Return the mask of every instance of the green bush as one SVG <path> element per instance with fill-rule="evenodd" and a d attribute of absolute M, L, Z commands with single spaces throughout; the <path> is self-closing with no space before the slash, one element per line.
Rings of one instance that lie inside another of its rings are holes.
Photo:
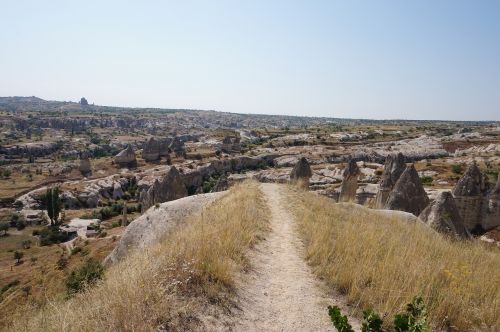
<path fill-rule="evenodd" d="M 424 185 L 432 185 L 433 179 L 431 176 L 424 176 L 422 177 L 421 178 L 421 183 Z"/>
<path fill-rule="evenodd" d="M 64 232 L 61 232 L 58 227 L 53 226 L 49 226 L 40 230 L 34 230 L 32 234 L 34 235 L 32 236 L 40 236 L 40 245 L 43 246 L 59 243 L 65 242 L 69 240 L 70 238 L 68 234 Z"/>
<path fill-rule="evenodd" d="M 458 174 L 462 174 L 463 172 L 463 164 L 456 164 L 452 166 L 452 169 L 453 173 Z"/>
<path fill-rule="evenodd" d="M 0 232 L 3 232 L 3 235 L 6 235 L 10 226 L 11 225 L 7 222 L 1 222 L 0 225 Z"/>
<path fill-rule="evenodd" d="M 81 252 L 82 248 L 78 246 L 76 246 L 72 248 L 71 251 L 71 255 L 74 255 L 80 252 Z"/>
<path fill-rule="evenodd" d="M 406 312 L 396 315 L 394 319 L 394 328 L 396 332 L 404 332 L 408 331 L 415 332 L 423 332 L 430 331 L 427 321 L 427 313 L 423 301 L 422 297 L 415 297 L 411 303 L 407 304 Z"/>
<path fill-rule="evenodd" d="M 92 285 L 103 277 L 104 269 L 100 262 L 90 257 L 82 266 L 75 270 L 70 273 L 65 282 L 67 290 L 68 295 L 71 296 L 79 292 Z"/>
<path fill-rule="evenodd" d="M 342 332 L 354 332 L 354 331 L 351 325 L 349 324 L 347 316 L 341 314 L 340 308 L 336 306 L 329 306 L 328 309 L 328 313 L 333 324 L 337 330 L 337 331 Z"/>
<path fill-rule="evenodd" d="M 427 314 L 422 297 L 415 297 L 411 303 L 407 304 L 405 312 L 395 315 L 393 322 L 393 327 L 395 332 L 426 332 L 430 331 L 427 320 Z M 372 310 L 368 310 L 363 312 L 362 332 L 383 332 L 383 321 L 378 313 Z M 340 332 L 352 332 L 353 330 L 351 325 L 349 324 L 347 316 L 343 315 L 338 306 L 328 306 L 328 313 L 335 328 Z"/>

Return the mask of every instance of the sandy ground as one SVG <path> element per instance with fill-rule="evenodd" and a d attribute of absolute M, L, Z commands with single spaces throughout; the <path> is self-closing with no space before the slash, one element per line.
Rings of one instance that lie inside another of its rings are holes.
<path fill-rule="evenodd" d="M 257 246 L 250 258 L 253 265 L 253 269 L 248 276 L 244 277 L 239 288 L 239 298 L 238 305 L 241 310 L 237 315 L 235 331 L 335 331 L 329 319 L 327 311 L 328 305 L 334 304 L 340 306 L 343 312 L 348 312 L 341 299 L 328 296 L 329 292 L 313 275 L 302 254 L 302 245 L 295 231 L 292 216 L 287 210 L 282 186 L 268 183 L 260 185 L 271 210 L 271 231 L 268 237 Z M 350 322 L 356 330 L 360 329 L 359 323 L 351 317 Z"/>

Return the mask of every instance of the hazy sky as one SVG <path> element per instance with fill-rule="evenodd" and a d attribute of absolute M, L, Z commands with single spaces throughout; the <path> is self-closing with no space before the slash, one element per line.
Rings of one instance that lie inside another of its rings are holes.
<path fill-rule="evenodd" d="M 281 114 L 383 119 L 388 118 L 469 120 L 500 120 L 500 1 L 379 1 L 234 1 L 138 1 L 46 1 L 0 0 L 0 96 L 35 95 L 45 99 L 75 101 L 84 96 L 91 102 L 102 105 L 212 109 L 231 112 Z"/>

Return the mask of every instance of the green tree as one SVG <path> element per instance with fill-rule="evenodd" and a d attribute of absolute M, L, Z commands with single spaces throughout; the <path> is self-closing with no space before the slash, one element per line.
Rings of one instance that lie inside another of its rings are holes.
<path fill-rule="evenodd" d="M 53 188 L 48 188 L 45 197 L 45 203 L 47 211 L 47 213 L 50 219 L 51 223 L 51 225 L 57 225 L 59 220 L 59 214 L 61 210 L 62 203 L 59 197 L 59 188 L 57 187 L 51 187 Z"/>
<path fill-rule="evenodd" d="M 16 264 L 20 264 L 20 261 L 24 255 L 25 254 L 21 251 L 17 251 L 17 249 L 14 253 L 14 259 L 18 260 L 17 261 Z"/>
<path fill-rule="evenodd" d="M 8 230 L 10 226 L 9 223 L 5 222 L 1 222 L 3 223 L 0 223 L 0 231 L 3 231 L 4 235 L 6 235 Z"/>

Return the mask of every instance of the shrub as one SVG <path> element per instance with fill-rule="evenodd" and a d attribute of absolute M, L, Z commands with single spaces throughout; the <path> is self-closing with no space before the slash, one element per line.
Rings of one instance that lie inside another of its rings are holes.
<path fill-rule="evenodd" d="M 17 280 L 12 281 L 5 285 L 0 289 L 0 295 L 2 294 L 11 288 L 15 287 L 15 286 L 19 285 L 20 281 L 16 279 Z"/>
<path fill-rule="evenodd" d="M 367 310 L 363 312 L 363 316 L 362 331 L 365 332 L 377 332 L 382 331 L 383 320 L 380 317 L 377 313 L 372 310 Z"/>
<path fill-rule="evenodd" d="M 453 173 L 458 174 L 462 174 L 463 172 L 463 164 L 456 164 L 452 166 L 452 169 Z"/>
<path fill-rule="evenodd" d="M 335 306 L 329 306 L 328 309 L 328 313 L 333 324 L 337 330 L 337 331 L 342 332 L 354 332 L 354 331 L 351 325 L 349 324 L 347 316 L 341 314 L 339 307 Z"/>
<path fill-rule="evenodd" d="M 56 263 L 58 269 L 61 270 L 62 270 L 67 266 L 68 262 L 67 258 L 63 256 L 61 256 Z"/>
<path fill-rule="evenodd" d="M 1 222 L 0 225 L 0 231 L 3 232 L 4 235 L 6 235 L 10 226 L 9 223 L 5 222 Z"/>
<path fill-rule="evenodd" d="M 32 234 L 35 236 L 40 236 L 40 245 L 43 246 L 59 243 L 65 242 L 69 240 L 70 238 L 68 234 L 64 232 L 61 232 L 58 227 L 53 226 L 49 226 L 40 230 L 34 230 Z"/>
<path fill-rule="evenodd" d="M 100 262 L 90 257 L 82 266 L 75 270 L 68 276 L 65 283 L 66 285 L 68 295 L 70 296 L 83 290 L 87 287 L 92 285 L 100 279 L 101 279 L 104 271 L 104 269 Z"/>
<path fill-rule="evenodd" d="M 13 255 L 15 260 L 17 260 L 16 263 L 16 264 L 20 264 L 21 262 L 21 260 L 24 255 L 25 254 L 21 251 L 16 251 L 18 250 L 14 251 L 14 255 Z"/>
<path fill-rule="evenodd" d="M 72 248 L 71 251 L 71 255 L 74 255 L 80 252 L 81 252 L 82 248 L 78 246 L 76 246 Z"/>
<path fill-rule="evenodd" d="M 406 312 L 396 315 L 394 319 L 394 327 L 396 332 L 403 332 L 408 331 L 417 332 L 421 332 L 430 331 L 427 322 L 427 313 L 421 297 L 415 297 L 411 303 L 407 304 L 406 308 Z"/>
<path fill-rule="evenodd" d="M 29 240 L 26 240 L 22 241 L 22 247 L 25 249 L 29 249 L 31 247 L 32 241 L 28 239 Z"/>
<path fill-rule="evenodd" d="M 405 312 L 395 315 L 393 323 L 395 332 L 425 332 L 430 331 L 427 321 L 426 310 L 421 297 L 414 297 L 411 303 L 407 304 Z M 372 310 L 368 310 L 363 312 L 362 332 L 383 332 L 383 321 L 378 313 Z M 338 306 L 328 306 L 328 313 L 333 324 L 338 332 L 353 332 L 352 326 L 349 324 L 347 316 L 343 315 Z"/>
<path fill-rule="evenodd" d="M 16 229 L 19 231 L 25 228 L 26 226 L 24 221 L 20 220 L 18 220 L 15 225 Z"/>
<path fill-rule="evenodd" d="M 425 185 L 432 185 L 433 179 L 431 176 L 423 176 L 422 178 L 421 176 L 421 180 L 420 178 L 422 184 Z"/>

